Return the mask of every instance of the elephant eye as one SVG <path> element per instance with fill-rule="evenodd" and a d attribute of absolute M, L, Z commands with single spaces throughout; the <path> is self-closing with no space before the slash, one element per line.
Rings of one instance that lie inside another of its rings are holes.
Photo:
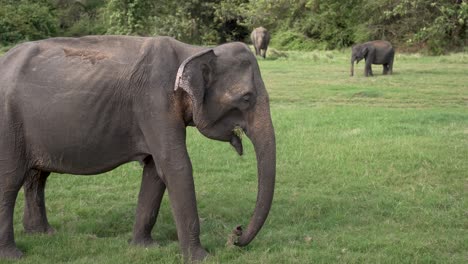
<path fill-rule="evenodd" d="M 254 94 L 252 92 L 248 92 L 238 97 L 237 102 L 239 109 L 243 110 L 247 109 L 253 105 L 255 100 Z"/>
<path fill-rule="evenodd" d="M 249 103 L 251 99 L 251 95 L 252 94 L 248 93 L 242 96 L 242 100 L 247 103 Z"/>

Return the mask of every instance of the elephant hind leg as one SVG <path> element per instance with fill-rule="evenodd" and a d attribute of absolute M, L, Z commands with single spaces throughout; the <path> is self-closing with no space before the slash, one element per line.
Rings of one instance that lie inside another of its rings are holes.
<path fill-rule="evenodd" d="M 46 233 L 51 234 L 55 232 L 55 231 L 49 224 L 46 213 L 45 198 L 45 187 L 47 178 L 51 173 L 37 170 L 30 170 L 26 175 L 25 182 L 23 185 L 25 196 L 25 203 L 23 221 L 23 225 L 26 233 Z"/>
<path fill-rule="evenodd" d="M 383 64 L 383 75 L 387 75 L 389 70 L 389 65 L 387 64 Z"/>
<path fill-rule="evenodd" d="M 267 48 L 266 48 L 264 49 L 263 50 L 262 57 L 265 58 L 266 58 L 266 56 Z"/>
<path fill-rule="evenodd" d="M 2 166 L 2 160 L 0 160 L 0 259 L 17 259 L 22 257 L 23 253 L 17 248 L 14 240 L 13 219 L 14 208 L 18 193 L 23 183 L 25 172 L 26 170 L 21 166 L 16 166 L 10 163 L 6 166 Z"/>
<path fill-rule="evenodd" d="M 151 236 L 151 232 L 155 224 L 158 214 L 161 202 L 166 188 L 165 184 L 159 175 L 154 161 L 151 157 L 147 157 L 144 162 L 143 176 L 139 195 L 133 234 L 133 237 L 131 243 L 136 245 L 147 246 L 155 243 Z"/>

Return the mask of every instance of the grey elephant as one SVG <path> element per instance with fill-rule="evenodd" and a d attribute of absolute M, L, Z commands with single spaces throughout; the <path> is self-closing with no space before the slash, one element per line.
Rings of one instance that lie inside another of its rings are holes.
<path fill-rule="evenodd" d="M 251 34 L 251 40 L 255 50 L 255 52 L 257 56 L 259 55 L 263 57 L 264 58 L 266 58 L 266 54 L 270 40 L 270 35 L 268 31 L 263 27 L 258 27 L 253 30 Z"/>
<path fill-rule="evenodd" d="M 167 187 L 176 225 L 180 248 L 185 258 L 190 261 L 203 260 L 207 254 L 199 239 L 200 227 L 191 165 L 186 145 L 186 126 L 195 126 L 202 134 L 211 139 L 229 142 L 241 156 L 244 149 L 238 132 L 243 131 L 252 142 L 256 153 L 258 172 L 258 192 L 256 206 L 246 231 L 237 230 L 236 246 L 248 245 L 263 226 L 269 212 L 273 197 L 276 167 L 275 135 L 270 114 L 268 95 L 261 77 L 258 62 L 244 43 L 230 43 L 211 48 L 188 45 L 167 37 L 150 38 L 117 36 L 92 36 L 80 38 L 57 38 L 20 44 L 0 58 L 0 258 L 19 258 L 23 254 L 15 245 L 13 227 L 13 211 L 18 192 L 24 185 L 25 196 L 24 227 L 26 232 L 54 232 L 47 220 L 44 197 L 44 189 L 49 172 L 87 175 L 103 173 L 129 161 L 141 161 L 144 167 L 131 243 L 142 245 L 153 243 L 151 232 L 157 217 L 162 197 Z"/>
<path fill-rule="evenodd" d="M 387 41 L 377 40 L 355 45 L 352 47 L 351 64 L 351 76 L 355 75 L 354 74 L 354 62 L 359 63 L 360 60 L 365 59 L 365 68 L 364 72 L 365 76 L 373 76 L 371 65 L 374 64 L 378 64 L 383 65 L 383 73 L 384 75 L 393 73 L 393 67 L 394 57 L 395 51 L 391 44 Z"/>

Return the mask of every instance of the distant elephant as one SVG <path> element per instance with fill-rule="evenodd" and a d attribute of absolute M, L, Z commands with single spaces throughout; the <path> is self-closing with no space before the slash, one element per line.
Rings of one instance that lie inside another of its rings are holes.
<path fill-rule="evenodd" d="M 264 58 L 266 58 L 266 51 L 267 51 L 270 40 L 270 35 L 268 31 L 263 27 L 258 27 L 253 30 L 251 34 L 251 40 L 253 45 L 255 49 L 256 56 L 260 55 Z"/>
<path fill-rule="evenodd" d="M 252 142 L 256 153 L 258 172 L 258 192 L 256 206 L 247 229 L 243 233 L 238 227 L 235 245 L 242 246 L 249 244 L 263 226 L 271 206 L 274 190 L 276 163 L 275 134 L 270 115 L 269 100 L 256 59 L 245 44 L 236 42 L 210 48 L 188 45 L 167 37 L 150 38 L 118 36 L 92 36 L 80 38 L 56 38 L 20 44 L 0 58 L 0 258 L 20 258 L 23 254 L 15 245 L 13 227 L 13 211 L 18 192 L 23 185 L 26 203 L 23 224 L 26 232 L 54 232 L 47 220 L 44 197 L 44 189 L 49 172 L 87 175 L 103 173 L 129 161 L 140 161 L 144 166 L 132 239 L 133 244 L 144 245 L 152 243 L 151 231 L 156 221 L 162 197 L 167 186 L 182 253 L 188 261 L 203 260 L 207 254 L 199 239 L 200 229 L 191 164 L 186 145 L 186 126 L 195 126 L 202 134 L 211 139 L 229 142 L 241 156 L 244 148 L 239 133 L 243 131 Z"/>
<path fill-rule="evenodd" d="M 383 74 L 392 74 L 393 70 L 394 55 L 395 53 L 394 49 L 388 41 L 376 40 L 377 41 L 372 41 L 361 44 L 354 45 L 352 48 L 351 65 L 351 76 L 355 75 L 354 74 L 354 60 L 357 63 L 364 58 L 366 63 L 364 72 L 366 77 L 369 76 L 373 76 L 371 65 L 374 64 L 379 64 L 383 65 Z"/>

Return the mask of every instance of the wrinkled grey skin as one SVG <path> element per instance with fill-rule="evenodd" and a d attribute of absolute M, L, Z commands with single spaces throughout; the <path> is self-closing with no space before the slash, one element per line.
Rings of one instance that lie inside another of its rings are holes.
<path fill-rule="evenodd" d="M 133 233 L 132 243 L 142 245 L 153 244 L 151 232 L 157 217 L 161 200 L 167 187 L 182 252 L 187 260 L 201 260 L 208 254 L 200 243 L 199 235 L 200 229 L 191 164 L 186 147 L 186 126 L 196 126 L 205 137 L 230 143 L 242 155 L 241 139 L 232 132 L 235 127 L 241 127 L 254 145 L 258 167 L 258 195 L 255 209 L 247 229 L 237 238 L 236 245 L 245 246 L 255 237 L 264 223 L 271 205 L 274 191 L 276 159 L 275 136 L 270 114 L 268 97 L 256 59 L 244 43 L 232 43 L 210 48 L 191 46 L 167 37 L 153 38 L 114 36 L 95 36 L 79 38 L 58 38 L 21 44 L 9 51 L 0 61 L 0 258 L 19 258 L 23 253 L 16 247 L 13 235 L 13 211 L 18 191 L 24 186 L 26 203 L 23 222 L 26 233 L 53 233 L 47 220 L 44 197 L 44 189 L 49 172 L 89 175 L 107 172 L 128 161 L 141 161 L 144 165 Z"/>
<path fill-rule="evenodd" d="M 394 50 L 392 46 L 388 41 L 376 40 L 377 41 L 372 41 L 361 44 L 354 45 L 352 48 L 351 65 L 351 76 L 355 75 L 354 74 L 354 62 L 359 63 L 360 60 L 365 59 L 365 68 L 364 72 L 365 76 L 373 76 L 371 65 L 374 64 L 379 64 L 383 65 L 383 75 L 392 74 L 393 70 Z"/>
<path fill-rule="evenodd" d="M 255 52 L 257 56 L 260 55 L 264 58 L 266 58 L 266 51 L 267 51 L 270 39 L 270 35 L 268 31 L 264 28 L 262 27 L 258 27 L 253 30 L 251 34 L 251 40 L 254 47 L 255 48 Z"/>

